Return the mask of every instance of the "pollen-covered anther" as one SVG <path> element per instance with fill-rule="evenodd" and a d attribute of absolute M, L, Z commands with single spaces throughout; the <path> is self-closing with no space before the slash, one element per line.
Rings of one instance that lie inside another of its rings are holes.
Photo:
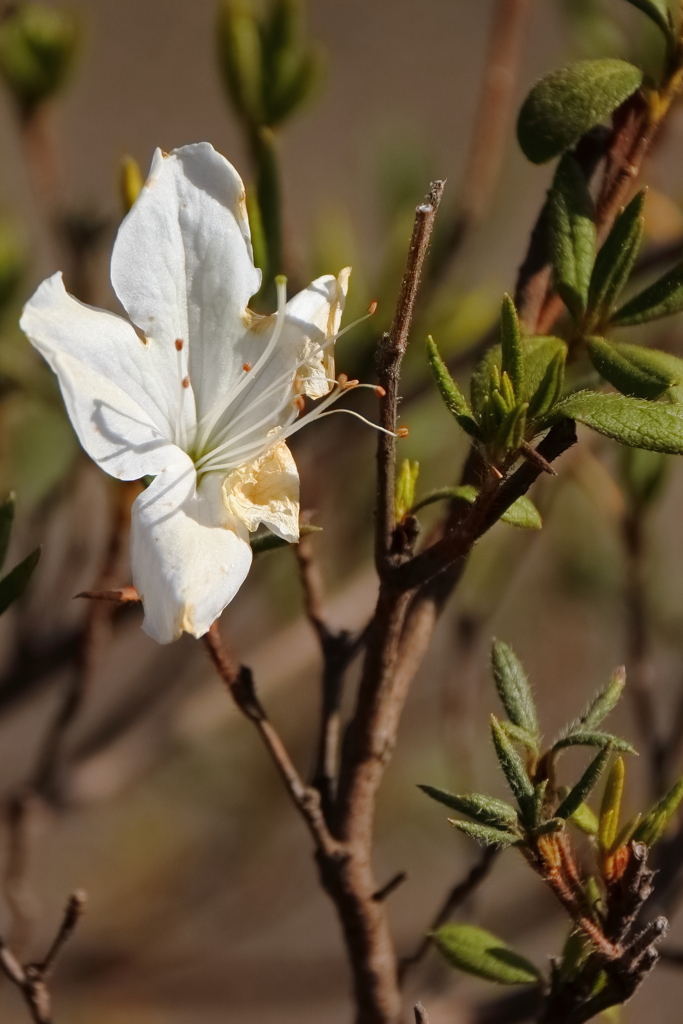
<path fill-rule="evenodd" d="M 304 410 L 305 406 L 305 400 L 302 395 L 298 395 L 294 400 L 294 404 L 300 413 Z"/>
<path fill-rule="evenodd" d="M 382 398 L 386 396 L 386 391 L 384 387 L 380 385 L 376 385 L 374 390 L 377 395 Z"/>
<path fill-rule="evenodd" d="M 250 372 L 252 368 L 252 364 L 248 362 L 244 362 L 242 368 L 245 372 Z"/>
<path fill-rule="evenodd" d="M 188 376 L 185 376 L 182 381 L 182 384 L 183 388 L 188 388 L 190 384 L 190 380 Z"/>
<path fill-rule="evenodd" d="M 184 345 L 184 341 L 181 339 L 176 339 L 175 343 L 175 347 L 178 352 L 182 350 Z"/>
<path fill-rule="evenodd" d="M 400 426 L 396 432 L 396 436 L 400 438 L 404 438 L 409 436 L 409 428 L 406 426 Z"/>

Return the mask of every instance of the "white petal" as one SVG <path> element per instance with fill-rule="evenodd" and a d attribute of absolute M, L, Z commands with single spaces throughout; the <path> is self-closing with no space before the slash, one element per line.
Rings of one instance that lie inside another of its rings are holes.
<path fill-rule="evenodd" d="M 234 343 L 245 331 L 244 314 L 249 299 L 260 288 L 261 272 L 254 268 L 243 184 L 233 166 L 206 142 L 181 148 L 167 155 L 157 150 L 146 186 L 120 228 L 113 251 L 111 272 L 114 289 L 133 322 L 146 334 L 162 361 L 172 359 L 176 340 L 181 339 L 188 345 L 190 382 L 194 390 L 200 419 L 237 378 L 244 360 L 235 350 Z"/>
<path fill-rule="evenodd" d="M 149 364 L 147 347 L 128 323 L 117 315 L 82 304 L 66 293 L 60 273 L 42 283 L 24 308 L 20 326 L 57 375 L 70 419 L 85 450 L 109 474 L 124 479 L 135 479 L 147 474 L 155 474 L 183 455 L 172 443 L 172 429 L 162 412 L 164 380 L 159 378 Z"/>
<path fill-rule="evenodd" d="M 190 459 L 186 457 L 185 466 L 158 475 L 148 489 L 137 498 L 132 509 L 131 536 L 131 557 L 134 583 L 142 599 L 145 612 L 143 629 L 160 644 L 176 640 L 184 630 L 197 637 L 203 636 L 235 595 L 248 573 L 252 558 L 246 527 L 229 515 L 222 502 L 220 492 L 222 478 L 212 474 L 205 476 L 197 490 L 195 469 Z"/>
<path fill-rule="evenodd" d="M 263 523 L 276 535 L 289 542 L 296 542 L 299 538 L 299 477 L 296 465 L 286 442 L 280 442 L 258 459 L 230 473 L 223 485 L 223 497 L 227 510 L 240 519 L 253 532 Z"/>
<path fill-rule="evenodd" d="M 288 329 L 298 328 L 306 339 L 304 354 L 307 360 L 306 366 L 298 372 L 302 380 L 302 392 L 315 399 L 327 394 L 331 387 L 330 378 L 334 378 L 334 349 L 332 344 L 322 349 L 323 343 L 338 332 L 348 288 L 350 268 L 344 268 L 337 277 L 326 275 L 315 280 L 307 288 L 296 295 L 287 305 L 287 324 L 292 326 Z"/>

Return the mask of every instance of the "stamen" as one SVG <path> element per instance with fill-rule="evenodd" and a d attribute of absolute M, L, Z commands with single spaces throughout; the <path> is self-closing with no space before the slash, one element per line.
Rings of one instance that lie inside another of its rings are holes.
<path fill-rule="evenodd" d="M 321 413 L 319 418 L 323 418 L 335 414 L 348 414 L 358 419 L 367 425 L 378 431 L 393 437 L 397 437 L 408 436 L 401 433 L 401 430 L 407 428 L 399 428 L 399 431 L 393 432 L 369 420 L 354 410 L 344 409 L 336 409 Z"/>

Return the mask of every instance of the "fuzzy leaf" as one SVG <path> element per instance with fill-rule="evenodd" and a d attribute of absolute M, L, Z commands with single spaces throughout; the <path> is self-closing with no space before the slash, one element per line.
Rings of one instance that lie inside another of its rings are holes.
<path fill-rule="evenodd" d="M 501 721 L 500 726 L 512 742 L 519 744 L 533 751 L 538 751 L 539 741 L 538 737 L 533 736 L 525 730 L 508 721 Z"/>
<path fill-rule="evenodd" d="M 681 312 L 683 308 L 683 263 L 679 263 L 665 275 L 621 306 L 611 318 L 611 323 L 616 326 L 631 326 L 661 318 Z"/>
<path fill-rule="evenodd" d="M 562 401 L 556 408 L 554 416 L 563 415 L 576 420 L 607 436 L 627 445 L 670 454 L 683 454 L 683 415 L 678 406 L 627 397 L 621 395 L 592 392 L 579 392 Z"/>
<path fill-rule="evenodd" d="M 541 975 L 535 966 L 517 953 L 496 936 L 474 925 L 457 923 L 444 926 L 433 934 L 433 940 L 439 950 L 451 965 L 465 972 L 502 984 L 510 985 L 519 984 L 538 984 L 541 980 Z"/>
<path fill-rule="evenodd" d="M 603 320 L 611 311 L 614 303 L 627 281 L 639 250 L 642 239 L 644 223 L 642 212 L 645 194 L 644 189 L 634 198 L 617 218 L 607 238 L 598 253 L 590 282 L 588 304 L 591 312 L 597 314 L 598 320 Z"/>
<path fill-rule="evenodd" d="M 616 669 L 608 685 L 599 693 L 579 719 L 571 731 L 589 731 L 595 729 L 612 711 L 621 697 L 626 681 L 625 668 L 622 666 Z"/>
<path fill-rule="evenodd" d="M 41 551 L 40 546 L 30 554 L 0 581 L 0 614 L 4 613 L 11 604 L 21 596 L 29 582 L 39 560 Z"/>
<path fill-rule="evenodd" d="M 601 750 L 588 766 L 579 780 L 562 801 L 556 812 L 556 817 L 566 819 L 572 817 L 580 808 L 600 777 L 609 759 L 611 752 L 611 746 L 606 746 Z"/>
<path fill-rule="evenodd" d="M 668 40 L 671 38 L 671 28 L 670 13 L 667 0 L 626 0 L 639 9 L 649 17 L 660 29 Z"/>
<path fill-rule="evenodd" d="M 634 840 L 642 842 L 651 847 L 660 839 L 667 827 L 683 798 L 683 777 L 674 786 L 649 812 L 638 826 L 633 835 Z"/>
<path fill-rule="evenodd" d="M 479 429 L 473 417 L 469 406 L 465 397 L 452 377 L 445 363 L 442 359 L 433 339 L 430 335 L 427 339 L 427 351 L 429 363 L 443 401 L 462 429 L 475 438 L 479 436 Z"/>
<path fill-rule="evenodd" d="M 15 504 L 15 497 L 14 493 L 10 493 L 7 497 L 0 505 L 0 570 L 3 567 L 7 553 L 14 518 Z"/>
<path fill-rule="evenodd" d="M 587 803 L 582 803 L 570 817 L 571 822 L 587 835 L 593 836 L 597 834 L 599 827 L 599 822 L 597 816 Z"/>
<path fill-rule="evenodd" d="M 524 376 L 522 353 L 522 343 L 521 330 L 516 309 L 512 298 L 506 294 L 503 299 L 501 314 L 501 335 L 502 371 L 507 373 L 512 384 L 515 396 L 521 396 L 523 392 Z"/>
<path fill-rule="evenodd" d="M 517 844 L 521 841 L 520 836 L 507 831 L 473 822 L 468 822 L 457 819 L 448 819 L 450 824 L 464 834 L 485 846 L 504 847 Z"/>
<path fill-rule="evenodd" d="M 566 348 L 562 351 L 558 351 L 548 364 L 544 375 L 529 404 L 528 417 L 529 421 L 541 420 L 550 413 L 562 395 L 564 383 L 566 356 Z"/>
<path fill-rule="evenodd" d="M 637 813 L 625 824 L 616 837 L 610 849 L 609 853 L 614 854 L 617 850 L 631 842 L 638 827 L 643 817 L 641 813 Z"/>
<path fill-rule="evenodd" d="M 534 811 L 533 820 L 537 825 L 542 819 L 542 814 L 544 806 L 546 793 L 549 781 L 546 777 L 534 785 L 534 803 L 533 807 Z"/>
<path fill-rule="evenodd" d="M 533 824 L 534 788 L 530 780 L 523 761 L 501 727 L 496 717 L 492 715 L 491 719 L 492 735 L 495 749 L 501 768 L 512 791 L 519 804 L 522 817 L 527 824 Z"/>
<path fill-rule="evenodd" d="M 455 795 L 441 789 L 427 785 L 419 785 L 420 789 L 434 800 L 460 813 L 465 814 L 474 819 L 481 824 L 497 828 L 506 829 L 516 826 L 518 819 L 516 810 L 512 806 L 501 800 L 485 795 L 476 793 L 463 795 Z"/>
<path fill-rule="evenodd" d="M 632 64 L 616 59 L 599 59 L 578 62 L 552 72 L 535 84 L 522 105 L 517 124 L 517 131 L 520 147 L 530 161 L 537 164 L 545 163 L 574 145 L 584 133 L 596 125 L 603 122 L 631 95 L 638 89 L 642 81 L 642 72 Z"/>
<path fill-rule="evenodd" d="M 601 732 L 577 730 L 561 738 L 553 744 L 553 750 L 560 750 L 572 746 L 584 746 L 603 747 L 609 744 L 614 752 L 637 754 L 635 748 L 625 740 L 610 734 Z"/>
<path fill-rule="evenodd" d="M 558 166 L 550 193 L 548 206 L 550 226 L 552 264 L 557 290 L 575 319 L 579 320 L 586 308 L 590 281 L 596 254 L 596 242 L 597 234 L 592 201 L 582 169 L 571 155 L 565 154 Z"/>
<path fill-rule="evenodd" d="M 625 764 L 623 758 L 619 757 L 615 762 L 607 778 L 604 791 L 600 810 L 599 827 L 599 843 L 602 850 L 608 851 L 616 838 L 625 778 Z"/>
<path fill-rule="evenodd" d="M 658 399 L 670 388 L 683 383 L 683 361 L 670 354 L 632 344 L 613 344 L 601 338 L 589 338 L 588 343 L 589 355 L 594 366 L 599 373 L 623 394 L 650 400 Z"/>
<path fill-rule="evenodd" d="M 491 653 L 493 674 L 498 694 L 511 722 L 535 738 L 539 737 L 539 728 L 534 699 L 528 679 L 518 658 L 508 645 L 500 641 L 494 640 Z"/>
<path fill-rule="evenodd" d="M 540 514 L 529 498 L 521 495 L 500 518 L 506 523 L 520 528 L 533 529 L 542 529 L 542 520 Z M 418 501 L 411 510 L 414 513 L 434 502 L 441 500 L 451 500 L 458 499 L 473 505 L 478 495 L 478 489 L 473 485 L 462 485 L 460 486 L 435 490 Z"/>
<path fill-rule="evenodd" d="M 553 834 L 563 830 L 565 826 L 565 820 L 559 817 L 555 817 L 540 824 L 533 829 L 533 835 L 536 837 L 544 835 Z"/>

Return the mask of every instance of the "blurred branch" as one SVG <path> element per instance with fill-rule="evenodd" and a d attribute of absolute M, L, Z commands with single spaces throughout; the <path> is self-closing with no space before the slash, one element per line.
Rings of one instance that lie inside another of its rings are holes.
<path fill-rule="evenodd" d="M 399 978 L 402 983 L 411 969 L 420 963 L 428 951 L 432 943 L 432 933 L 448 921 L 455 910 L 459 907 L 472 895 L 483 880 L 487 877 L 499 850 L 494 847 L 488 847 L 484 851 L 479 860 L 470 870 L 464 879 L 455 884 L 446 897 L 441 906 L 433 918 L 424 936 L 413 953 L 405 957 L 400 961 L 399 970 Z"/>
<path fill-rule="evenodd" d="M 22 964 L 11 948 L 0 938 L 0 968 L 8 979 L 20 990 L 27 1006 L 34 1024 L 52 1024 L 51 997 L 47 981 L 65 944 L 71 936 L 85 908 L 85 895 L 81 892 L 76 892 L 69 899 L 58 931 L 44 959 L 36 963 Z"/>
<path fill-rule="evenodd" d="M 415 1024 L 429 1024 L 429 1018 L 427 1012 L 420 1002 L 414 1008 Z"/>

